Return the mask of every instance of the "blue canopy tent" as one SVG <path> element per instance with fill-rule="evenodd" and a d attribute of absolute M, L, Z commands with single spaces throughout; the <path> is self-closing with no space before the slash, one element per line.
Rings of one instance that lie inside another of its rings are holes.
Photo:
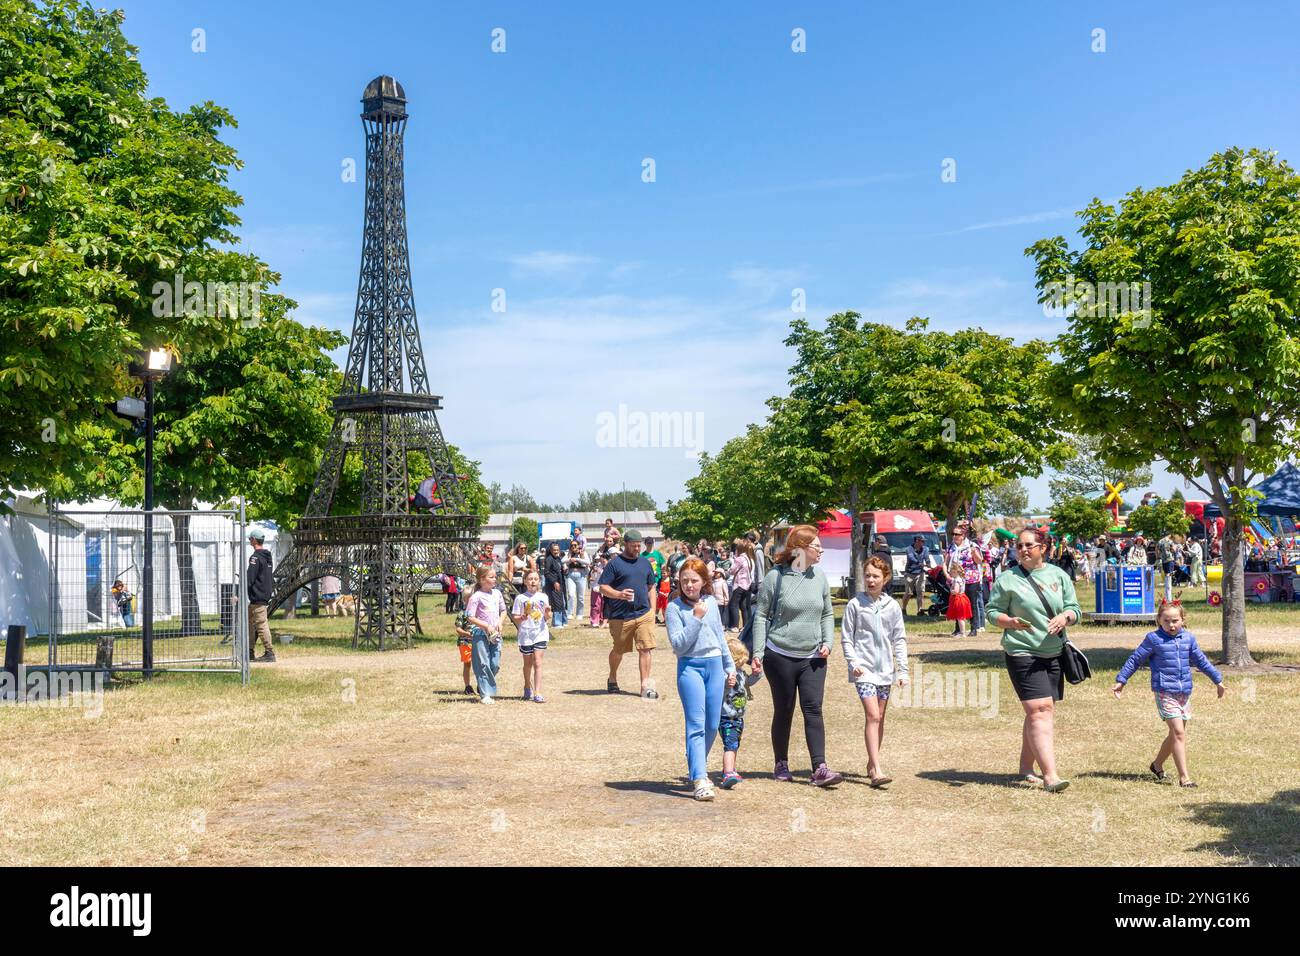
<path fill-rule="evenodd" d="M 1265 517 L 1284 517 L 1300 515 L 1300 469 L 1290 462 L 1286 462 L 1272 475 L 1253 486 L 1253 490 L 1260 492 L 1265 496 L 1258 501 L 1258 515 Z M 1220 517 L 1222 513 L 1215 503 L 1210 502 L 1205 505 L 1204 514 L 1207 518 Z"/>

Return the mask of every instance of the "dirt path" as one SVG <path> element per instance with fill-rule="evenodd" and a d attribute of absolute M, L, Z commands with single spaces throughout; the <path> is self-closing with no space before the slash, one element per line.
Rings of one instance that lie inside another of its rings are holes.
<path fill-rule="evenodd" d="M 654 656 L 659 702 L 604 693 L 606 637 L 572 628 L 554 643 L 546 661 L 547 704 L 522 703 L 518 652 L 506 645 L 499 703 L 487 708 L 461 697 L 453 649 L 443 646 L 385 655 L 285 659 L 286 672 L 336 667 L 354 672 L 358 706 L 375 697 L 374 710 L 349 730 L 288 745 L 274 772 L 243 780 L 225 805 L 207 813 L 205 834 L 187 854 L 194 864 L 691 864 L 735 859 L 746 864 L 905 863 L 951 864 L 1228 862 L 1237 859 L 1232 828 L 1208 810 L 1228 798 L 1226 755 L 1207 741 L 1234 734 L 1241 708 L 1212 711 L 1211 694 L 1202 692 L 1197 705 L 1209 713 L 1197 728 L 1193 754 L 1206 781 L 1197 793 L 1150 785 L 1138 773 L 1158 737 L 1144 700 L 1114 702 L 1105 678 L 1071 691 L 1062 710 L 1059 758 L 1076 785 L 1058 799 L 1011 781 L 1021 714 L 1005 679 L 998 685 L 998 714 L 942 706 L 891 710 L 885 764 L 897 782 L 889 792 L 873 791 L 862 782 L 861 710 L 835 655 L 827 684 L 828 753 L 849 781 L 829 793 L 806 785 L 807 758 L 797 717 L 790 760 L 802 780 L 792 785 L 772 781 L 767 689 L 757 687 L 739 760 L 747 782 L 708 805 L 694 802 L 684 779 L 683 725 L 666 638 Z M 935 670 L 985 667 L 996 643 L 914 638 L 912 655 Z M 1284 786 L 1287 770 L 1263 764 L 1230 799 L 1267 805 Z M 1149 838 L 1152 807 L 1164 808 L 1165 834 L 1158 842 Z M 1103 634 L 1086 642 L 1121 653 L 1127 640 Z M 400 716 L 383 716 L 383 696 L 396 693 L 405 705 Z M 1270 729 L 1257 726 L 1256 746 L 1268 753 Z M 1298 852 L 1294 846 L 1265 847 L 1270 859 Z M 623 686 L 634 686 L 634 659 L 626 659 Z M 709 768 L 721 766 L 716 747 Z"/>

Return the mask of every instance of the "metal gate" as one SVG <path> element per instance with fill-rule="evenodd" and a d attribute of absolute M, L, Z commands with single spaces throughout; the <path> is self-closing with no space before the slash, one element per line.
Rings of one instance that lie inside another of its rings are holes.
<path fill-rule="evenodd" d="M 144 671 L 151 643 L 153 672 L 227 672 L 248 680 L 245 526 L 243 511 L 156 511 L 152 512 L 152 641 L 146 642 L 144 556 L 148 513 L 138 510 L 87 511 L 71 506 L 51 505 L 49 525 L 49 668 L 54 669 L 91 669 L 119 672 Z"/>

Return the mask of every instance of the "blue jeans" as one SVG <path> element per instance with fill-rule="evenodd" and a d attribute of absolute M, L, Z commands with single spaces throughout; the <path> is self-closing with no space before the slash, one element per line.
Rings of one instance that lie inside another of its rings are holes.
<path fill-rule="evenodd" d="M 587 574 L 582 571 L 570 571 L 566 576 L 566 594 L 567 606 L 566 617 L 570 611 L 575 618 L 582 617 L 585 593 L 588 587 Z"/>
<path fill-rule="evenodd" d="M 972 605 L 972 614 L 971 625 L 972 631 L 984 628 L 986 624 L 986 614 L 982 584 L 968 584 L 964 590 Z"/>
<path fill-rule="evenodd" d="M 564 596 L 568 603 L 568 609 L 567 614 L 572 614 L 576 618 L 582 618 L 582 600 L 586 595 L 586 571 L 569 571 L 564 580 Z"/>
<path fill-rule="evenodd" d="M 481 697 L 495 697 L 497 693 L 496 676 L 500 668 L 501 642 L 493 644 L 488 641 L 486 632 L 480 627 L 476 626 L 472 628 L 472 664 L 478 692 Z"/>
<path fill-rule="evenodd" d="M 129 611 L 120 612 L 123 624 L 126 628 L 130 628 L 134 626 L 134 613 Z"/>
<path fill-rule="evenodd" d="M 725 671 L 721 656 L 705 658 L 678 658 L 677 685 L 685 717 L 686 732 L 685 736 L 689 777 L 693 781 L 707 777 L 707 756 L 718 730 L 725 684 Z"/>
<path fill-rule="evenodd" d="M 552 618 L 551 625 L 556 628 L 566 626 L 569 607 L 565 593 L 566 582 L 562 578 L 559 583 L 559 591 L 554 591 L 549 584 L 546 589 L 547 598 L 552 608 Z"/>

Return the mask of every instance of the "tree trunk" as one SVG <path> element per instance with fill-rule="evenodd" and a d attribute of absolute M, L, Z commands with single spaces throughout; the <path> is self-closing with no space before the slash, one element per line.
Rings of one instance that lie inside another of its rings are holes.
<path fill-rule="evenodd" d="M 185 636 L 199 634 L 202 630 L 201 615 L 193 564 L 193 553 L 190 536 L 190 515 L 170 513 L 177 553 L 181 607 L 181 634 Z"/>
<path fill-rule="evenodd" d="M 952 547 L 952 533 L 957 521 L 961 500 L 961 495 L 948 495 L 944 497 L 945 520 L 945 536 L 947 540 L 947 546 Z"/>
<path fill-rule="evenodd" d="M 851 567 L 852 595 L 864 590 L 862 561 L 863 557 L 862 525 L 860 517 L 858 484 L 852 483 L 849 489 L 848 503 L 851 519 L 851 550 L 850 555 Z"/>
<path fill-rule="evenodd" d="M 1245 623 L 1245 595 L 1243 553 L 1243 522 L 1238 518 L 1226 516 L 1222 548 L 1223 571 L 1222 580 L 1223 595 L 1222 648 L 1224 663 L 1233 666 L 1247 666 L 1254 663 L 1248 647 Z M 1226 507 L 1223 512 L 1228 515 Z"/>

